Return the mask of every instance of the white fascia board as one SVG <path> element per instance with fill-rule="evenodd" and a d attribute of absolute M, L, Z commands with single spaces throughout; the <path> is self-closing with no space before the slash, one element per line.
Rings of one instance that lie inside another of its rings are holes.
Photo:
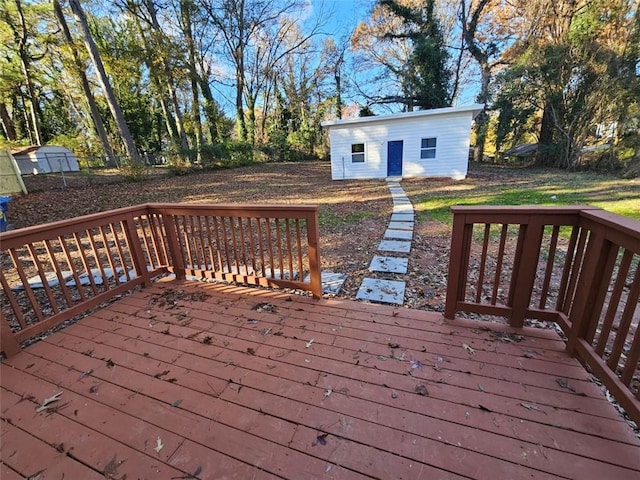
<path fill-rule="evenodd" d="M 454 113 L 471 112 L 473 118 L 484 109 L 484 104 L 473 104 L 463 106 L 439 108 L 435 109 L 421 110 L 410 112 L 403 112 L 394 114 L 377 116 L 363 117 L 333 120 L 321 122 L 322 127 L 340 126 L 344 125 L 361 124 L 377 122 L 382 122 L 390 120 L 399 120 L 408 118 L 425 117 L 437 115 L 441 115 Z"/>

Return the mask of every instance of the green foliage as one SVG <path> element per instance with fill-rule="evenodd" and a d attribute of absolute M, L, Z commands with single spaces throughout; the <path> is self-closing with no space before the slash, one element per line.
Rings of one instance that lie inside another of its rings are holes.
<path fill-rule="evenodd" d="M 148 177 L 148 172 L 146 166 L 142 163 L 129 159 L 127 159 L 120 167 L 120 171 L 123 176 L 127 181 L 132 182 L 140 182 L 146 180 Z"/>
<path fill-rule="evenodd" d="M 496 149 L 501 150 L 523 141 L 526 136 L 537 135 L 539 143 L 537 158 L 539 165 L 567 168 L 581 168 L 594 155 L 582 155 L 585 145 L 620 141 L 619 135 L 634 123 L 632 111 L 638 103 L 640 77 L 636 68 L 639 58 L 635 39 L 638 35 L 638 13 L 636 8 L 634 24 L 632 6 L 623 0 L 612 2 L 597 0 L 583 7 L 565 12 L 567 25 L 564 29 L 547 26 L 554 20 L 542 16 L 535 27 L 553 34 L 523 39 L 518 47 L 513 49 L 518 53 L 509 67 L 499 75 L 496 83 L 498 91 L 494 107 L 499 113 L 496 135 Z M 594 135 L 597 123 L 603 126 L 618 125 L 617 136 L 602 140 Z"/>
<path fill-rule="evenodd" d="M 402 32 L 388 32 L 385 36 L 390 39 L 408 38 L 412 41 L 413 50 L 409 59 L 403 84 L 405 98 L 404 103 L 410 107 L 414 106 L 425 109 L 443 107 L 451 104 L 450 89 L 451 72 L 447 70 L 447 61 L 449 56 L 444 40 L 440 23 L 434 12 L 435 0 L 424 0 L 413 7 L 397 0 L 379 0 L 379 4 L 387 9 L 402 20 L 404 27 Z"/>
<path fill-rule="evenodd" d="M 250 143 L 246 142 L 227 141 L 222 143 L 204 145 L 201 151 L 203 169 L 220 168 L 232 168 L 245 165 L 250 165 L 260 160 L 261 156 Z"/>

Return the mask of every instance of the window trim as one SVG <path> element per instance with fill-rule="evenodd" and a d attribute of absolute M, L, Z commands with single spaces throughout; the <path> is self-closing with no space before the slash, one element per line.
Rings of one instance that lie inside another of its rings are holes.
<path fill-rule="evenodd" d="M 356 143 L 351 143 L 351 163 L 354 164 L 366 163 L 366 142 L 360 142 Z M 362 144 L 362 151 L 354 151 L 354 147 Z"/>
<path fill-rule="evenodd" d="M 437 137 L 422 137 L 420 145 L 420 160 L 432 160 L 437 158 Z M 433 140 L 434 145 L 425 147 L 422 146 L 424 141 L 428 141 Z M 431 154 L 434 156 L 422 156 L 425 155 L 430 155 L 430 152 L 434 152 Z"/>

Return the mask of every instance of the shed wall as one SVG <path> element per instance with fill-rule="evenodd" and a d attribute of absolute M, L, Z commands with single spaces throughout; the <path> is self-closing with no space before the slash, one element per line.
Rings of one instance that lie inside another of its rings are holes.
<path fill-rule="evenodd" d="M 471 124 L 473 116 L 472 112 L 466 111 L 424 117 L 391 119 L 359 124 L 333 125 L 329 127 L 332 170 L 332 179 L 386 178 L 387 174 L 387 145 L 389 141 L 403 140 L 403 177 L 441 177 L 464 178 L 467 174 Z M 437 138 L 436 159 L 420 159 L 421 138 Z M 365 163 L 353 163 L 351 159 L 351 146 L 355 143 L 365 143 Z"/>
<path fill-rule="evenodd" d="M 74 154 L 66 148 L 57 146 L 43 146 L 38 149 L 23 155 L 14 155 L 19 167 L 21 174 L 35 174 L 42 173 L 63 172 L 80 171 L 78 161 Z"/>

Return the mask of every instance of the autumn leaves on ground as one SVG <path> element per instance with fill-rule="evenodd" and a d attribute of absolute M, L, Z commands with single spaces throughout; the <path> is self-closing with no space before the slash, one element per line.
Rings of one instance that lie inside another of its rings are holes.
<path fill-rule="evenodd" d="M 36 176 L 24 178 L 30 194 L 14 198 L 9 205 L 8 219 L 15 229 L 116 208 L 150 202 L 297 204 L 320 205 L 320 225 L 322 269 L 348 274 L 341 296 L 354 297 L 386 228 L 393 206 L 386 182 L 382 180 L 332 181 L 329 162 L 318 163 L 270 163 L 241 168 L 180 176 L 167 176 L 163 170 L 154 169 L 145 181 L 132 183 L 113 173 L 66 176 L 66 188 L 60 176 Z M 405 303 L 410 307 L 441 311 L 444 304 L 451 227 L 448 207 L 455 204 L 561 204 L 589 203 L 640 219 L 640 180 L 622 180 L 615 177 L 548 170 L 535 170 L 472 165 L 467 179 L 462 181 L 423 178 L 403 180 L 402 185 L 416 209 L 417 219 L 408 272 L 403 278 L 407 283 Z"/>

